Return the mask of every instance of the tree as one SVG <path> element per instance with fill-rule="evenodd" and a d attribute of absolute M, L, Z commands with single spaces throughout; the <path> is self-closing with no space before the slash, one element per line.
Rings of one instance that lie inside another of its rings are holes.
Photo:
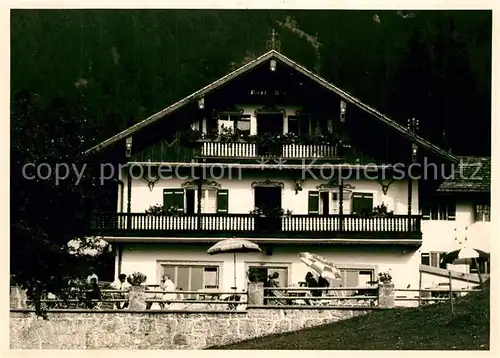
<path fill-rule="evenodd" d="M 429 139 L 432 137 L 432 133 L 436 124 L 432 118 L 433 98 L 436 94 L 433 85 L 434 82 L 430 52 L 426 44 L 420 31 L 417 28 L 408 41 L 407 48 L 403 54 L 403 58 L 395 77 L 395 90 L 392 94 L 392 109 L 395 118 L 399 119 L 402 125 L 406 125 L 406 120 L 410 118 L 415 118 L 420 120 L 420 134 Z"/>
<path fill-rule="evenodd" d="M 487 126 L 478 126 L 478 119 L 489 118 L 489 99 L 485 99 L 479 96 L 477 89 L 477 81 L 472 69 L 469 51 L 460 37 L 452 17 L 447 16 L 442 23 L 434 41 L 432 49 L 434 81 L 434 87 L 437 94 L 434 98 L 433 105 L 433 115 L 435 123 L 439 118 L 440 127 L 446 129 L 451 147 L 456 154 L 469 155 L 476 155 L 482 152 L 487 152 L 489 148 L 489 136 L 484 136 L 484 132 L 489 133 Z"/>
<path fill-rule="evenodd" d="M 11 117 L 12 138 L 11 143 L 11 243 L 10 247 L 11 263 L 11 280 L 27 290 L 28 298 L 35 301 L 38 314 L 42 314 L 40 300 L 45 292 L 64 290 L 68 283 L 68 277 L 83 276 L 88 262 L 84 255 L 74 255 L 68 249 L 67 244 L 70 240 L 80 238 L 85 241 L 88 232 L 90 212 L 94 209 L 94 202 L 105 201 L 106 193 L 99 185 L 99 180 L 92 162 L 82 158 L 80 154 L 95 141 L 96 129 L 86 118 L 84 96 L 77 91 L 65 98 L 56 98 L 46 103 L 40 95 L 24 90 L 13 98 Z"/>

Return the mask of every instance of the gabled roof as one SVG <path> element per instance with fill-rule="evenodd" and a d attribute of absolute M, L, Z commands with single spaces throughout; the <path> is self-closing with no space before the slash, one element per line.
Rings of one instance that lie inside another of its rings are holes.
<path fill-rule="evenodd" d="M 402 135 L 419 145 L 445 158 L 454 162 L 458 162 L 458 158 L 441 148 L 435 145 L 410 131 L 406 128 L 378 111 L 365 104 L 355 97 L 334 85 L 300 65 L 275 50 L 270 51 L 242 66 L 230 73 L 164 109 L 93 147 L 85 152 L 85 155 L 102 150 L 114 143 L 130 136 L 151 124 L 156 122 L 167 115 L 172 113 L 189 103 L 193 103 L 203 97 L 210 92 L 222 86 L 233 79 L 247 72 L 266 61 L 272 59 L 279 61 L 306 76 L 321 86 L 333 92 L 347 102 L 356 106 L 388 126 L 396 130 Z"/>
<path fill-rule="evenodd" d="M 450 179 L 446 179 L 439 187 L 437 191 L 440 192 L 481 192 L 486 193 L 491 191 L 491 157 L 461 156 L 459 164 L 454 169 L 453 174 Z"/>

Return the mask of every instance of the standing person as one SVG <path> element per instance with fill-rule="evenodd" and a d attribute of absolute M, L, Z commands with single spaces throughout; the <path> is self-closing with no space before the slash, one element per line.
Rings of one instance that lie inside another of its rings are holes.
<path fill-rule="evenodd" d="M 279 278 L 279 274 L 278 272 L 274 272 L 270 277 L 269 283 L 269 287 L 271 288 L 276 287 L 280 287 Z M 284 296 L 283 295 L 282 291 L 278 290 L 271 290 L 270 295 L 277 297 L 282 296 Z M 275 300 L 276 305 L 281 303 L 281 301 Z"/>
<path fill-rule="evenodd" d="M 160 284 L 158 288 L 158 291 L 168 292 L 175 291 L 176 287 L 173 281 L 171 280 L 169 275 L 164 275 L 161 279 Z M 158 302 L 161 309 L 165 308 L 165 301 L 175 300 L 177 296 L 175 293 L 160 293 L 153 295 L 154 299 L 158 300 L 160 299 L 164 301 L 164 302 Z M 148 302 L 145 309 L 150 309 L 154 302 Z M 168 302 L 167 305 L 171 305 Z"/>
<path fill-rule="evenodd" d="M 124 291 L 128 291 L 130 287 L 130 285 L 127 281 L 127 275 L 125 274 L 120 274 L 117 280 L 110 284 L 110 287 L 116 290 Z M 116 308 L 119 309 L 124 309 L 128 307 L 128 302 L 123 302 L 123 306 L 121 302 L 116 302 Z M 125 297 L 125 293 L 121 293 L 117 295 L 112 295 L 115 297 L 120 299 L 124 299 Z"/>
<path fill-rule="evenodd" d="M 165 293 L 162 298 L 164 302 L 160 303 L 161 308 L 165 308 L 165 303 L 168 307 L 171 303 L 172 302 L 168 302 L 176 299 L 177 298 L 177 294 L 172 292 L 177 290 L 175 283 L 172 281 L 169 275 L 164 275 L 162 279 L 164 280 L 163 283 L 163 291 L 166 292 L 171 292 L 169 293 Z"/>

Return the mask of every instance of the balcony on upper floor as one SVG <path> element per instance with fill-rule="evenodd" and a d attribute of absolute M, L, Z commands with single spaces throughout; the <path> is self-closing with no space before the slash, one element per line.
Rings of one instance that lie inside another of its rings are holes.
<path fill-rule="evenodd" d="M 262 157 L 273 158 L 282 158 L 286 160 L 303 159 L 327 159 L 332 160 L 341 159 L 345 148 L 350 147 L 345 143 L 328 135 L 304 136 L 299 136 L 292 133 L 282 134 L 272 134 L 268 133 L 257 135 L 248 135 L 237 139 L 233 134 L 220 134 L 215 138 L 209 139 L 198 133 L 194 133 L 191 140 L 197 143 L 199 148 L 198 157 L 203 158 L 221 158 L 249 159 Z"/>
<path fill-rule="evenodd" d="M 385 217 L 365 217 L 358 215 L 293 215 L 278 217 L 262 217 L 249 214 L 245 214 L 153 215 L 142 213 L 100 213 L 94 215 L 92 222 L 92 234 L 108 237 L 116 236 L 125 237 L 150 237 L 201 238 L 220 237 L 272 238 L 291 239 L 335 239 L 350 240 L 354 243 L 373 240 L 376 244 L 378 239 L 388 244 L 404 241 L 413 245 L 421 244 L 422 236 L 420 226 L 421 217 L 417 215 L 393 215 Z"/>
<path fill-rule="evenodd" d="M 268 157 L 277 157 L 285 159 L 332 159 L 339 158 L 337 145 L 325 144 L 267 144 L 262 144 L 243 142 L 202 142 L 200 157 L 223 158 L 245 158 Z"/>

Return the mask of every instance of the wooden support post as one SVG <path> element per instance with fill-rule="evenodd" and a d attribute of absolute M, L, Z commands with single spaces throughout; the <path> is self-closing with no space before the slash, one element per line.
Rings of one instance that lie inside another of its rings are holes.
<path fill-rule="evenodd" d="M 483 283 L 482 278 L 480 271 L 480 268 L 478 262 L 476 258 L 474 258 L 474 260 L 478 274 L 478 276 L 481 287 Z"/>
<path fill-rule="evenodd" d="M 412 224 L 411 220 L 412 210 L 412 190 L 413 184 L 412 186 L 413 181 L 410 177 L 408 180 L 408 232 L 411 232 L 412 230 Z"/>
<path fill-rule="evenodd" d="M 127 229 L 131 228 L 131 205 L 132 185 L 132 180 L 131 173 L 130 174 L 131 167 L 129 165 L 127 168 Z"/>
<path fill-rule="evenodd" d="M 451 313 L 454 314 L 453 297 L 452 279 L 452 275 L 450 270 L 449 275 L 449 293 L 450 303 Z"/>
<path fill-rule="evenodd" d="M 342 232 L 343 230 L 343 195 L 344 185 L 343 181 L 342 172 L 343 171 L 339 170 L 339 231 Z"/>
<path fill-rule="evenodd" d="M 201 224 L 202 217 L 201 212 L 201 204 L 202 196 L 203 184 L 203 180 L 200 175 L 198 175 L 197 182 L 197 230 L 201 230 L 202 225 Z M 198 174 L 201 174 L 201 167 Z"/>
<path fill-rule="evenodd" d="M 422 291 L 421 293 L 422 287 L 422 276 L 423 274 L 421 270 L 419 270 L 419 282 L 418 299 L 418 307 L 422 306 L 421 305 L 421 301 Z"/>

